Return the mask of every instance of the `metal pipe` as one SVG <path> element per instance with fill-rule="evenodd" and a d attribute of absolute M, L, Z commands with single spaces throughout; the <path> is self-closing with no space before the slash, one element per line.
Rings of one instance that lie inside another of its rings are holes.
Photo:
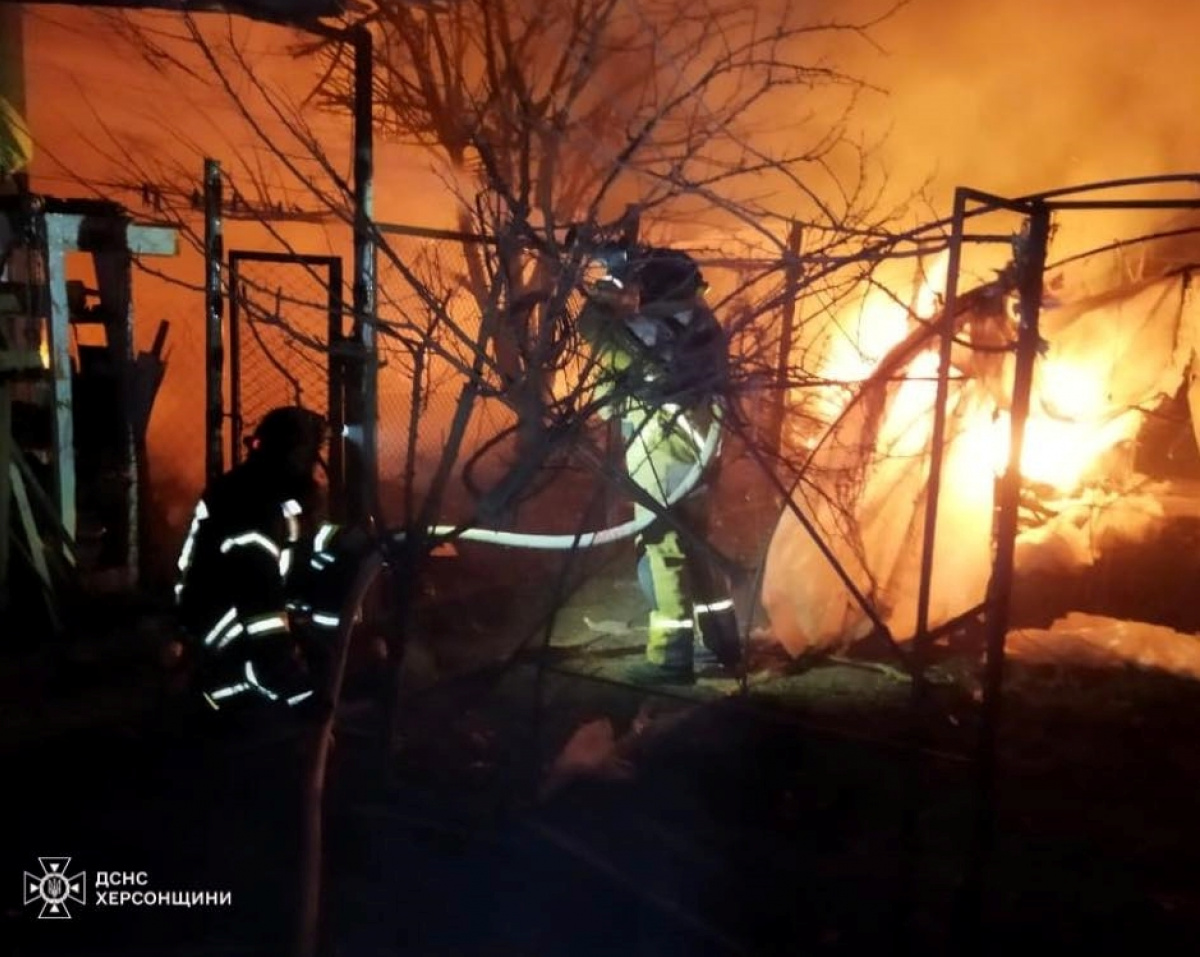
<path fill-rule="evenodd" d="M 220 476 L 223 470 L 222 432 L 223 428 L 223 303 L 221 287 L 223 259 L 222 212 L 222 181 L 220 163 L 214 159 L 206 159 L 204 163 L 205 263 L 206 416 L 205 439 L 205 481 L 210 483 Z"/>
<path fill-rule="evenodd" d="M 241 304 L 240 256 L 235 252 L 230 254 L 228 263 L 229 299 L 229 335 L 230 449 L 230 464 L 236 466 L 242 461 L 244 418 L 242 413 L 241 358 L 240 342 L 242 317 Z"/>
<path fill-rule="evenodd" d="M 801 273 L 800 260 L 803 238 L 802 228 L 799 222 L 793 221 L 790 227 L 787 242 L 787 257 L 785 265 L 779 352 L 777 358 L 776 383 L 777 392 L 773 408 L 769 438 L 775 455 L 781 455 L 783 450 L 783 435 L 786 412 L 790 363 L 793 340 L 798 290 Z"/>
<path fill-rule="evenodd" d="M 915 899 L 913 891 L 920 847 L 919 811 L 925 741 L 923 710 L 927 690 L 925 676 L 929 648 L 933 639 L 928 625 L 946 429 L 949 382 L 957 321 L 958 288 L 968 192 L 959 187 L 955 193 L 951 223 L 947 277 L 940 326 L 939 361 L 931 438 L 918 591 L 917 616 L 909 663 L 911 682 L 907 738 L 910 746 L 908 772 L 903 810 L 900 851 L 897 857 L 897 925 L 909 934 Z"/>
<path fill-rule="evenodd" d="M 352 33 L 354 52 L 354 229 L 353 338 L 358 350 L 359 369 L 348 399 L 347 417 L 352 443 L 357 443 L 357 487 L 349 490 L 349 518 L 354 522 L 379 515 L 378 489 L 377 381 L 378 365 L 376 317 L 377 306 L 376 291 L 377 242 L 373 222 L 373 48 L 371 32 L 361 24 Z"/>
<path fill-rule="evenodd" d="M 1061 196 L 1102 191 L 1136 186 L 1163 185 L 1170 183 L 1189 183 L 1200 186 L 1200 173 L 1190 172 L 1174 174 L 1159 174 L 1147 176 L 1118 178 L 1059 188 L 1023 197 L 1018 201 L 1026 203 L 1048 200 Z"/>
<path fill-rule="evenodd" d="M 966 195 L 984 204 L 984 208 L 965 214 L 968 219 L 1001 208 L 1024 213 L 1034 203 L 1056 197 L 1120 188 L 1185 183 L 1200 185 L 1200 173 L 1185 173 L 1118 179 L 1071 186 L 1010 199 L 995 196 L 976 189 L 968 189 Z M 821 263 L 826 268 L 814 277 L 818 279 L 850 262 L 888 255 L 901 243 L 918 242 L 922 237 L 943 229 L 951 224 L 952 218 L 943 218 L 900 233 L 888 235 L 876 244 L 843 257 L 814 255 L 807 258 L 810 263 Z M 1135 209 L 1150 208 L 1190 208 L 1200 201 L 1192 200 L 1140 201 L 1131 199 L 1125 208 Z M 1096 203 L 1082 202 L 1078 205 L 1069 207 L 1057 202 L 1049 208 L 1074 208 L 1078 209 L 1105 208 Z M 985 237 L 991 242 L 995 237 Z"/>
<path fill-rule="evenodd" d="M 497 245 L 497 237 L 457 230 L 450 230 L 412 225 L 377 222 L 375 226 L 377 233 L 440 240 L 448 242 L 475 243 L 487 245 Z"/>
<path fill-rule="evenodd" d="M 1078 201 L 1052 201 L 1044 204 L 1051 210 L 1096 211 L 1115 210 L 1152 210 L 1163 209 L 1167 210 L 1196 209 L 1200 208 L 1200 199 L 1167 199 L 1163 200 L 1144 200 Z"/>
<path fill-rule="evenodd" d="M 996 548 L 988 597 L 986 657 L 978 748 L 978 802 L 975 826 L 975 852 L 970 863 L 966 890 L 971 896 L 969 913 L 978 921 L 983 900 L 982 889 L 984 872 L 991 853 L 994 832 L 997 743 L 1001 713 L 1006 638 L 1009 620 L 1022 479 L 1020 469 L 1026 425 L 1031 401 L 1034 371 L 1041 344 L 1039 324 L 1050 223 L 1050 206 L 1040 201 L 1031 204 L 1028 233 L 1022 240 L 1017 255 L 1017 281 L 1020 311 L 1011 411 L 1011 434 L 1008 464 L 997 491 Z"/>
<path fill-rule="evenodd" d="M 344 520 L 345 497 L 344 446 L 345 402 L 345 383 L 343 277 L 342 258 L 333 256 L 328 263 L 328 285 L 329 295 L 327 341 L 329 349 L 328 369 L 329 377 L 327 406 L 331 431 L 328 472 L 331 511 L 335 519 Z"/>
<path fill-rule="evenodd" d="M 950 372 L 956 324 L 954 320 L 957 297 L 965 214 L 968 195 L 966 190 L 959 188 L 955 192 L 945 295 L 942 316 L 938 374 L 931 440 L 929 473 L 926 498 L 917 608 L 917 618 L 911 655 L 912 673 L 912 704 L 918 706 L 924 694 L 924 669 L 929 643 L 929 607 L 931 599 L 935 544 L 944 452 Z"/>

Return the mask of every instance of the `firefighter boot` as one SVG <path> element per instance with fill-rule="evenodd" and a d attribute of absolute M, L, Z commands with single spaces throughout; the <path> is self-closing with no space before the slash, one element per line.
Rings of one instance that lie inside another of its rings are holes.
<path fill-rule="evenodd" d="M 696 631 L 700 643 L 696 653 L 696 664 L 702 667 L 717 665 L 728 670 L 735 670 L 742 662 L 742 648 L 737 619 L 731 598 L 708 603 L 697 603 L 694 607 Z"/>
<path fill-rule="evenodd" d="M 631 683 L 642 685 L 689 685 L 695 682 L 694 657 L 694 629 L 692 620 L 672 617 L 660 611 L 653 611 L 650 615 L 649 633 L 645 659 L 628 667 L 623 676 Z"/>

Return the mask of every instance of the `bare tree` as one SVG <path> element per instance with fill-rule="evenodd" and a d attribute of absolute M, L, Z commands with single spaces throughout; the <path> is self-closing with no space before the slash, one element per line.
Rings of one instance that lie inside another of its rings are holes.
<path fill-rule="evenodd" d="M 778 375 L 778 309 L 785 294 L 787 225 L 798 220 L 805 228 L 803 284 L 825 308 L 851 285 L 845 264 L 859 261 L 863 245 L 883 239 L 895 212 L 879 207 L 879 182 L 868 175 L 869 153 L 849 135 L 853 105 L 865 87 L 827 62 L 820 47 L 833 38 L 869 42 L 870 30 L 890 9 L 858 22 L 809 22 L 794 4 L 763 13 L 720 0 L 685 5 L 678 0 L 466 0 L 420 5 L 396 1 L 355 9 L 355 22 L 368 24 L 377 36 L 377 123 L 387 137 L 428 150 L 439 162 L 462 229 L 490 240 L 462 245 L 463 276 L 430 275 L 381 237 L 384 262 L 429 315 L 416 318 L 381 287 L 385 328 L 407 362 L 436 326 L 442 360 L 469 379 L 478 360 L 485 393 L 509 405 L 521 434 L 520 450 L 536 461 L 547 424 L 579 404 L 575 395 L 555 407 L 550 382 L 579 367 L 570 307 L 578 281 L 582 253 L 563 244 L 569 226 L 576 237 L 596 239 L 631 205 L 660 238 L 718 233 L 714 263 L 726 261 L 735 242 L 742 247 L 736 280 L 721 292 L 740 307 L 730 319 L 744 388 L 802 386 L 812 379 L 802 360 L 785 382 Z M 113 14 L 113 23 L 163 75 L 214 73 L 260 144 L 252 154 L 235 157 L 253 194 L 231 213 L 268 220 L 349 221 L 348 179 L 304 111 L 263 82 L 231 27 L 223 37 L 187 18 L 160 29 Z M 345 43 L 298 38 L 295 50 L 315 60 L 311 104 L 347 112 L 351 72 Z M 137 177 L 157 212 L 170 197 L 189 197 L 188 171 L 179 168 L 167 176 L 144 172 Z M 447 303 L 465 290 L 486 334 L 479 341 Z M 114 161 L 128 168 L 149 165 L 126 151 Z M 478 341 L 487 355 L 472 355 Z"/>
<path fill-rule="evenodd" d="M 464 0 L 418 6 L 396 1 L 354 12 L 378 37 L 378 123 L 385 136 L 425 149 L 441 160 L 447 200 L 456 204 L 461 230 L 483 239 L 461 245 L 461 270 L 438 257 L 419 262 L 378 230 L 379 251 L 396 284 L 381 283 L 379 333 L 418 385 L 448 371 L 459 396 L 418 504 L 411 453 L 421 424 L 414 395 L 405 475 L 410 557 L 402 604 L 408 605 L 430 542 L 423 530 L 442 520 L 444 496 L 465 451 L 468 424 L 482 402 L 509 408 L 520 450 L 462 525 L 493 519 L 537 484 L 547 462 L 571 456 L 653 509 L 658 506 L 614 469 L 595 436 L 595 377 L 571 318 L 589 246 L 627 228 L 626 209 L 633 207 L 648 238 L 687 243 L 726 280 L 722 293 L 735 346 L 734 389 L 793 388 L 821 384 L 804 357 L 815 336 L 800 337 L 783 382 L 777 377 L 778 319 L 794 257 L 785 245 L 791 222 L 802 223 L 806 240 L 799 281 L 814 304 L 814 323 L 887 253 L 894 210 L 882 209 L 867 150 L 849 132 L 853 105 L 864 86 L 823 61 L 814 49 L 833 35 L 866 40 L 874 21 L 806 23 L 794 4 L 768 14 L 717 0 Z M 231 30 L 222 38 L 185 15 L 169 42 L 123 17 L 116 22 L 157 70 L 212 74 L 258 143 L 256 154 L 236 157 L 254 198 L 243 206 L 286 246 L 278 223 L 301 216 L 350 229 L 352 191 L 341 161 L 304 109 L 262 80 Z M 118 149 L 126 187 L 187 228 L 199 246 L 194 199 L 184 169 L 168 170 Z M 309 101 L 334 112 L 348 109 L 349 52 L 335 40 L 296 40 L 318 76 Z M 319 744 L 311 793 L 319 798 L 328 738 Z M 730 422 L 751 442 L 738 415 L 736 393 Z M 818 95 L 833 94 L 834 109 L 818 109 Z M 277 198 L 296 189 L 301 198 L 289 205 Z M 286 325 L 286 313 L 277 309 L 271 321 Z"/>
<path fill-rule="evenodd" d="M 832 243 L 878 231 L 883 218 L 867 180 L 863 155 L 847 134 L 846 117 L 863 85 L 820 60 L 813 48 L 835 33 L 865 39 L 874 21 L 808 23 L 794 4 L 764 13 L 722 0 L 685 4 L 675 0 L 460 0 L 442 5 L 415 5 L 401 1 L 376 3 L 361 16 L 380 36 L 381 59 L 377 93 L 382 127 L 390 137 L 429 150 L 444 162 L 463 230 L 501 238 L 490 264 L 476 245 L 467 251 L 468 275 L 478 304 L 489 302 L 497 276 L 504 276 L 503 317 L 491 340 L 496 362 L 526 431 L 522 448 L 534 448 L 548 398 L 546 380 L 568 338 L 559 327 L 574 275 L 562 270 L 565 227 L 611 222 L 630 203 L 660 226 L 685 223 L 756 236 L 780 260 L 784 220 L 799 217 L 811 225 L 813 255 Z M 321 57 L 324 69 L 313 99 L 327 108 L 348 110 L 351 79 L 343 47 L 323 41 L 300 48 Z M 810 105 L 816 93 L 826 98 L 836 90 L 837 111 L 819 117 Z M 780 209 L 768 200 L 772 192 L 786 196 Z"/>

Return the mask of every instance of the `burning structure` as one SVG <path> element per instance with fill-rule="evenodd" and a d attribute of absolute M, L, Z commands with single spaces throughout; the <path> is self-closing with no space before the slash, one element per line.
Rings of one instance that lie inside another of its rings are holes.
<path fill-rule="evenodd" d="M 1009 642 L 1009 654 L 1129 663 L 1200 675 L 1200 643 L 1175 629 L 1194 630 L 1183 556 L 1172 556 L 1176 583 L 1128 587 L 1129 601 L 1096 592 L 1095 574 L 1123 577 L 1169 547 L 1168 537 L 1195 519 L 1186 491 L 1196 469 L 1197 355 L 1200 320 L 1193 283 L 1195 229 L 1185 228 L 1113 245 L 1046 265 L 1028 261 L 1030 237 L 1014 234 L 1013 254 L 988 281 L 960 295 L 955 288 L 971 239 L 963 243 L 961 202 L 953 236 L 934 268 L 926 269 L 908 301 L 876 285 L 825 333 L 822 373 L 826 383 L 803 398 L 824 430 L 803 439 L 806 457 L 790 510 L 781 517 L 769 547 L 762 595 L 775 635 L 793 655 L 842 647 L 883 628 L 899 640 L 933 636 L 984 616 L 992 621 L 1001 649 L 1008 627 L 1028 626 Z M 993 251 L 1001 237 L 982 237 Z"/>

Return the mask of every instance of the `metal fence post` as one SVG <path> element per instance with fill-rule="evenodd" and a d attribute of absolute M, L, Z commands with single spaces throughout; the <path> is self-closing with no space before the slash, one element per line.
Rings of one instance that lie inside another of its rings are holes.
<path fill-rule="evenodd" d="M 243 434 L 245 423 L 242 408 L 241 338 L 243 317 L 241 313 L 242 299 L 241 281 L 239 275 L 239 253 L 233 250 L 229 255 L 228 270 L 229 301 L 228 305 L 229 371 L 230 458 L 231 467 L 241 463 L 244 449 Z"/>
<path fill-rule="evenodd" d="M 604 459 L 620 474 L 624 472 L 626 446 L 620 416 L 613 416 L 606 421 L 604 428 Z M 599 501 L 607 526 L 622 522 L 621 510 L 625 507 L 625 499 L 610 481 L 603 479 L 605 486 Z M 641 208 L 635 204 L 628 204 L 619 222 L 620 235 L 618 240 L 631 248 L 640 242 Z"/>
<path fill-rule="evenodd" d="M 223 301 L 221 287 L 223 259 L 221 167 L 217 160 L 206 158 L 204 166 L 205 260 L 206 370 L 205 473 L 206 483 L 215 480 L 223 471 L 222 433 L 223 429 Z"/>
<path fill-rule="evenodd" d="M 369 28 L 361 26 L 353 32 L 354 56 L 354 225 L 353 339 L 358 353 L 356 373 L 347 384 L 346 409 L 348 459 L 353 462 L 348 480 L 347 520 L 356 522 L 378 515 L 378 361 L 376 331 L 376 268 L 377 248 L 373 220 L 373 45 Z"/>
<path fill-rule="evenodd" d="M 345 422 L 346 383 L 344 348 L 343 268 L 341 258 L 333 258 L 328 264 L 328 322 L 327 341 L 329 352 L 329 379 L 327 405 L 329 422 L 336 433 L 330 438 L 328 471 L 330 509 L 334 520 L 345 521 L 346 491 L 344 455 L 345 442 L 342 432 Z"/>
<path fill-rule="evenodd" d="M 983 916 L 985 874 L 994 844 L 997 746 L 1005 665 L 1005 646 L 1009 620 L 1022 479 L 1021 462 L 1036 361 L 1041 348 L 1040 315 L 1050 224 L 1050 208 L 1041 200 L 1031 203 L 1027 232 L 1020 238 L 1015 258 L 1020 311 L 1011 410 L 1011 435 L 1007 468 L 997 488 L 995 553 L 987 600 L 986 659 L 983 680 L 978 755 L 978 803 L 975 830 L 975 845 L 966 886 L 970 916 L 978 932 Z"/>
<path fill-rule="evenodd" d="M 965 227 L 967 192 L 960 188 L 955 193 L 949 248 L 949 258 L 940 333 L 938 372 L 931 439 L 918 589 L 917 613 L 912 652 L 912 703 L 915 709 L 921 704 L 925 691 L 925 666 L 930 644 L 929 615 L 933 584 L 936 538 L 947 425 L 949 391 L 956 316 L 958 309 L 958 287 Z"/>
<path fill-rule="evenodd" d="M 768 439 L 773 453 L 778 456 L 783 452 L 783 435 L 786 412 L 791 351 L 793 345 L 798 289 L 801 274 L 800 259 L 803 237 L 802 226 L 794 220 L 790 226 L 787 242 L 787 257 L 785 261 L 780 340 L 776 373 L 776 385 L 777 389 Z"/>
<path fill-rule="evenodd" d="M 931 645 L 929 619 L 942 474 L 946 440 L 949 392 L 958 305 L 958 291 L 967 208 L 967 192 L 959 187 L 955 193 L 949 243 L 949 259 L 939 338 L 939 360 L 931 432 L 915 627 L 910 658 L 911 681 L 907 733 L 910 749 L 897 876 L 897 923 L 906 942 L 913 931 L 912 921 L 921 842 L 920 825 L 920 801 L 924 772 L 922 752 L 926 735 L 924 716 L 927 690 L 925 673 Z"/>

